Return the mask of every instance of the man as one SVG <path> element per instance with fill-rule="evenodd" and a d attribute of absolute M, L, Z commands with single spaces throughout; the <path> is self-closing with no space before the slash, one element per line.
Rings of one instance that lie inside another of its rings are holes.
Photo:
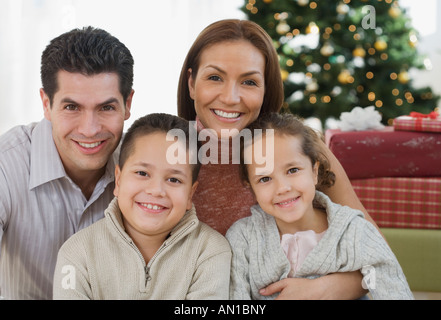
<path fill-rule="evenodd" d="M 122 136 L 124 121 L 129 118 L 133 93 L 133 58 L 129 50 L 120 41 L 103 30 L 88 27 L 67 32 L 52 40 L 42 54 L 41 67 L 42 88 L 40 94 L 44 110 L 44 118 L 41 122 L 14 128 L 0 137 L 0 295 L 7 299 L 51 299 L 53 276 L 58 250 L 71 235 L 103 217 L 103 213 L 113 197 L 114 181 L 114 172 L 117 156 L 115 152 Z"/>

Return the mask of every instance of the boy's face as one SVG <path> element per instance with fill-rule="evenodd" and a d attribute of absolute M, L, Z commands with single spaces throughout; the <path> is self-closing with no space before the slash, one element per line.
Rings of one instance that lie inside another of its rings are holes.
<path fill-rule="evenodd" d="M 124 223 L 127 233 L 133 237 L 135 234 L 149 236 L 166 236 L 177 224 L 185 214 L 186 210 L 191 209 L 192 203 L 191 199 L 198 182 L 192 183 L 192 172 L 190 164 L 169 164 L 166 158 L 167 148 L 175 141 L 166 141 L 166 134 L 161 132 L 136 137 L 132 153 L 126 161 L 122 170 L 117 166 L 115 172 L 115 188 L 114 195 L 118 197 L 118 202 L 123 215 Z"/>
<path fill-rule="evenodd" d="M 313 201 L 315 194 L 315 186 L 317 183 L 318 165 L 312 166 L 311 161 L 302 151 L 301 140 L 296 136 L 274 134 L 274 170 L 271 172 L 265 172 L 261 175 L 256 174 L 256 169 L 264 166 L 258 165 L 254 159 L 252 164 L 247 165 L 250 183 L 259 204 L 265 212 L 275 217 L 278 226 L 282 233 L 294 233 L 299 230 L 292 229 L 293 226 L 302 228 L 302 223 L 308 223 L 308 218 L 313 211 Z M 263 139 L 263 143 L 266 143 L 266 139 Z"/>

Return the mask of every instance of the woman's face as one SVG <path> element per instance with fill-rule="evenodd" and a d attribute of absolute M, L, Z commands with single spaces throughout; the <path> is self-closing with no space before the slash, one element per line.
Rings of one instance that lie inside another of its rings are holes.
<path fill-rule="evenodd" d="M 210 46 L 202 51 L 200 59 L 199 69 L 195 79 L 191 76 L 193 70 L 189 69 L 188 76 L 190 96 L 194 101 L 196 113 L 204 127 L 212 129 L 221 137 L 221 129 L 236 129 L 240 131 L 258 117 L 263 102 L 265 91 L 265 59 L 262 53 L 247 40 L 223 42 Z"/>

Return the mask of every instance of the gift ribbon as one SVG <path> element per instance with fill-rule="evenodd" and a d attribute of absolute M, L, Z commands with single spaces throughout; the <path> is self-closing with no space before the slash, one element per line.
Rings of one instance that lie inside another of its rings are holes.
<path fill-rule="evenodd" d="M 419 119 L 428 118 L 432 119 L 436 119 L 438 117 L 438 113 L 435 111 L 433 111 L 428 114 L 424 114 L 416 112 L 411 112 L 410 115 L 411 117 Z"/>
<path fill-rule="evenodd" d="M 410 115 L 412 118 L 416 118 L 415 125 L 415 130 L 420 131 L 422 131 L 423 130 L 422 125 L 422 120 L 426 118 L 433 119 L 437 119 L 439 114 L 435 111 L 433 111 L 428 114 L 424 114 L 416 112 L 411 112 Z"/>

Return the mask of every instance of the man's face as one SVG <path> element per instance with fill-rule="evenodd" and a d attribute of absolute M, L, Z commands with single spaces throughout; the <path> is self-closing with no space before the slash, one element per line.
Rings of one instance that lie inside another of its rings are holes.
<path fill-rule="evenodd" d="M 58 90 L 55 94 L 52 105 L 42 88 L 40 92 L 43 104 L 45 118 L 51 121 L 53 138 L 59 154 L 68 175 L 74 179 L 85 175 L 101 174 L 109 158 L 119 143 L 122 135 L 124 120 L 128 119 L 130 115 L 131 100 L 133 95 L 133 91 L 125 103 L 119 89 L 119 79 L 117 73 L 104 73 L 88 76 L 78 73 L 71 73 L 64 71 L 58 71 Z"/>

